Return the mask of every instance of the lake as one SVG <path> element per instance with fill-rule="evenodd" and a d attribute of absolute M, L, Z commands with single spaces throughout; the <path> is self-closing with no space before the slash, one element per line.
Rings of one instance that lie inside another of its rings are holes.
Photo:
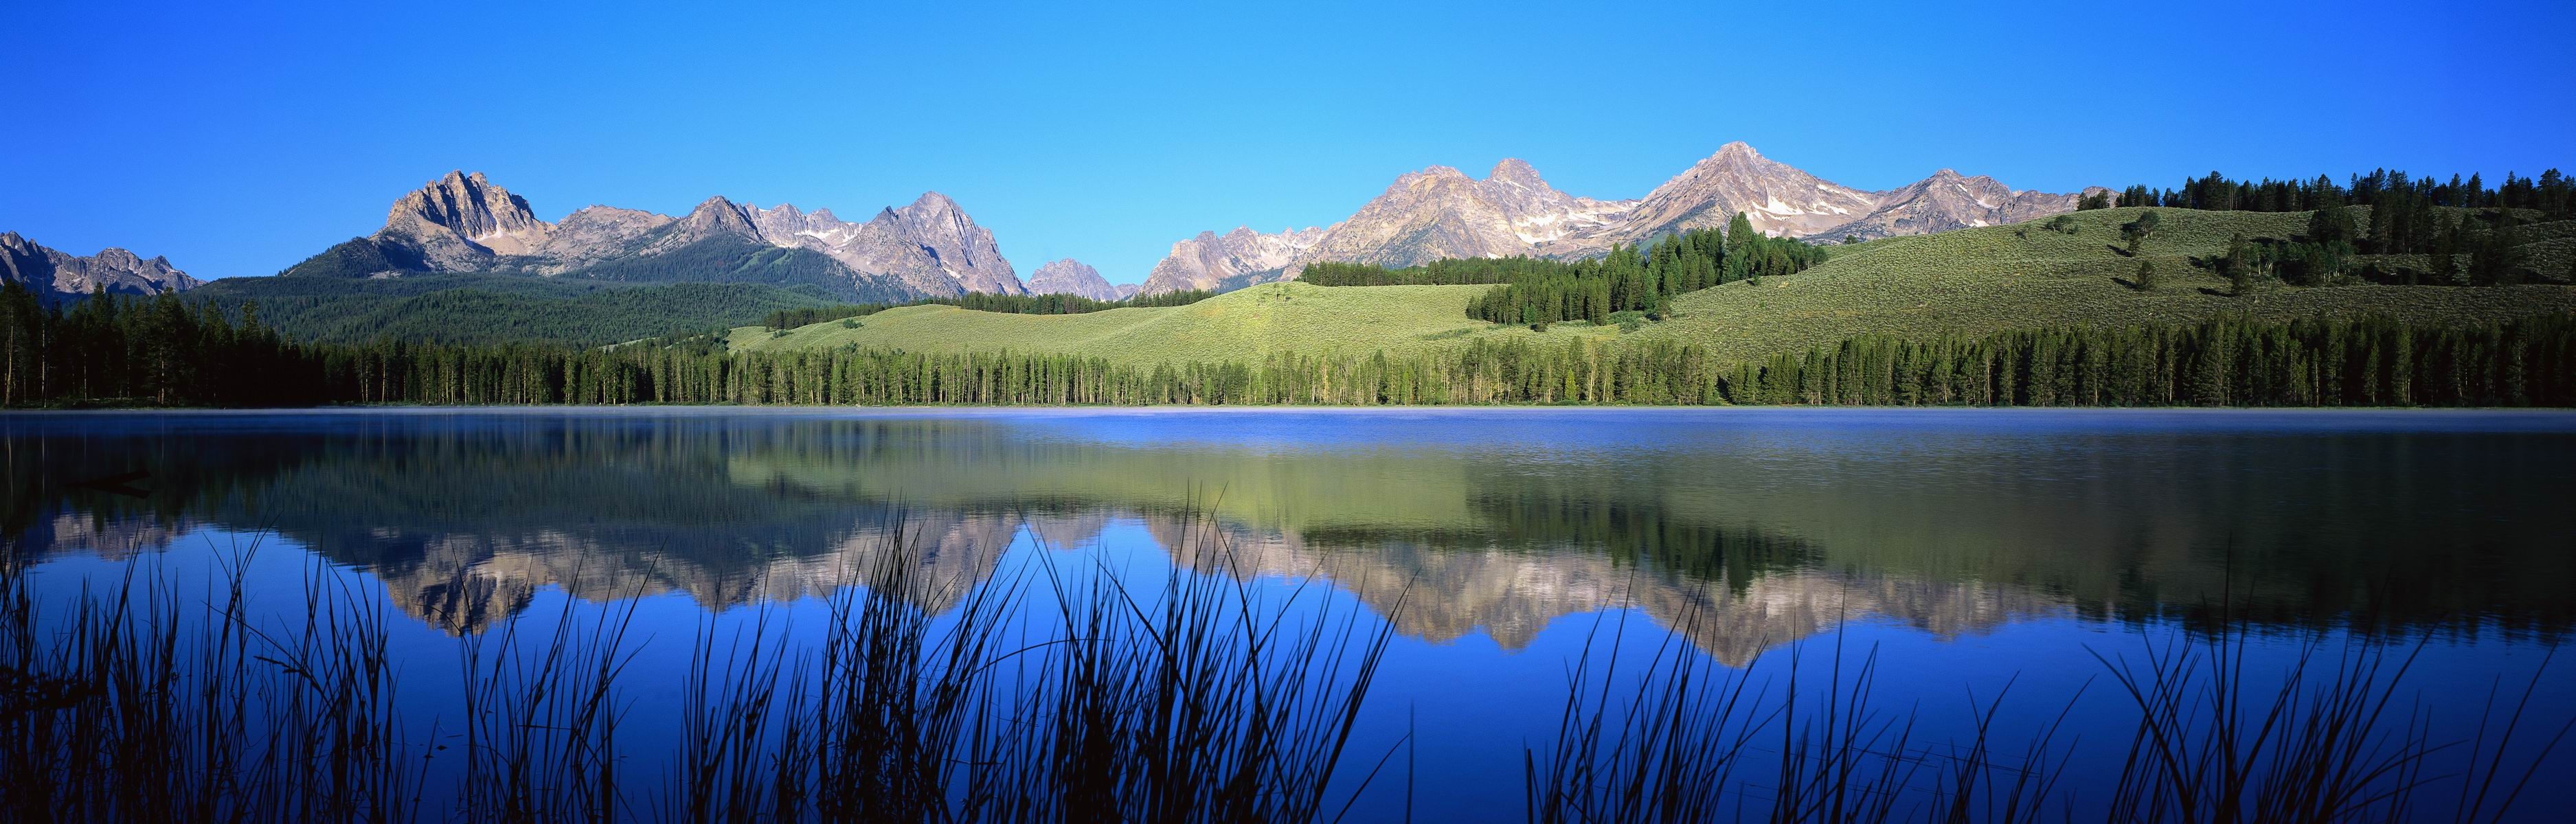
<path fill-rule="evenodd" d="M 1910 805 L 1941 796 L 1942 764 L 1984 719 L 1996 751 L 2064 765 L 2051 804 L 2112 805 L 2143 711 L 2117 673 L 2197 647 L 2227 656 L 2265 702 L 2303 659 L 2316 674 L 2355 672 L 2363 646 L 2384 650 L 2391 687 L 2369 713 L 2433 742 L 2468 742 L 2421 758 L 2427 781 L 2467 769 L 2459 755 L 2496 749 L 2494 719 L 2519 715 L 2504 762 L 2534 759 L 2576 713 L 2576 662 L 2545 664 L 2576 612 L 2576 413 L 2469 411 L 1601 409 L 1359 410 L 816 410 L 551 408 L 324 411 L 17 413 L 0 416 L 10 475 L 4 526 L 34 635 L 67 625 L 74 601 L 137 589 L 201 606 L 241 581 L 243 623 L 273 637 L 373 620 L 400 688 L 388 700 L 425 754 L 419 784 L 450 789 L 473 773 L 434 748 L 460 730 L 478 643 L 612 621 L 619 627 L 615 746 L 634 799 L 663 798 L 664 764 L 706 693 L 688 686 L 713 658 L 740 658 L 753 630 L 791 661 L 828 638 L 842 598 L 899 555 L 923 584 L 903 597 L 931 619 L 953 621 L 989 593 L 1008 639 L 1059 632 L 1071 597 L 1104 580 L 1147 593 L 1174 580 L 1218 581 L 1283 624 L 1386 634 L 1374 671 L 1328 670 L 1326 683 L 1369 677 L 1325 810 L 1364 819 L 1480 820 L 1524 815 L 1526 766 L 1559 741 L 1570 682 L 1615 695 L 1677 661 L 1772 698 L 1809 690 L 1868 701 L 1869 747 L 1917 765 L 1883 784 Z M 1758 805 L 1781 795 L 1796 709 L 1741 745 L 1722 792 Z M 2526 786 L 2510 817 L 2542 821 L 2576 797 L 2561 781 Z M 2445 819 L 2461 788 L 2442 784 L 2421 814 Z"/>

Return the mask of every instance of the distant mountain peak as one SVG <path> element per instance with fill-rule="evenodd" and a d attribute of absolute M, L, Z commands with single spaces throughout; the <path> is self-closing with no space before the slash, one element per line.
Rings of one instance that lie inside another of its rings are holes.
<path fill-rule="evenodd" d="M 440 269 L 472 269 L 488 266 L 494 257 L 530 254 L 543 245 L 551 226 L 536 217 L 526 200 L 490 182 L 482 172 L 451 171 L 396 200 L 389 209 L 386 222 L 375 236 L 407 245 L 429 264 Z"/>
<path fill-rule="evenodd" d="M 1757 162 L 1769 162 L 1769 160 L 1748 143 L 1741 141 L 1732 141 L 1725 144 L 1707 158 L 1711 161 L 1744 163 Z"/>
<path fill-rule="evenodd" d="M 1233 234 L 1217 239 L 1205 234 L 1176 245 L 1145 285 L 1146 293 L 1293 276 L 1309 262 L 1342 261 L 1406 267 L 1444 258 L 1520 255 L 1579 259 L 1684 230 L 1725 226 L 1736 214 L 1744 214 L 1756 230 L 1771 236 L 1880 237 L 2027 220 L 2073 209 L 2077 196 L 2015 191 L 1984 176 L 1969 177 L 1947 168 L 1909 186 L 1875 193 L 1840 185 L 1765 156 L 1744 141 L 1730 141 L 1637 200 L 1606 201 L 1574 196 L 1553 189 L 1524 161 L 1506 158 L 1480 182 L 1448 166 L 1432 166 L 1402 175 L 1377 198 L 1329 228 L 1276 273 L 1266 269 L 1274 260 L 1242 265 L 1227 263 L 1234 247 L 1248 247 Z"/>
<path fill-rule="evenodd" d="M 1030 294 L 1071 294 L 1096 300 L 1111 301 L 1122 299 L 1120 290 L 1100 276 L 1096 269 L 1071 258 L 1065 258 L 1048 262 L 1037 268 L 1028 279 L 1027 289 Z"/>
<path fill-rule="evenodd" d="M 1221 236 L 1209 230 L 1173 244 L 1168 254 L 1154 266 L 1138 291 L 1146 295 L 1176 291 L 1217 288 L 1252 281 L 1277 279 L 1330 230 L 1316 227 L 1265 234 L 1241 225 Z"/>
<path fill-rule="evenodd" d="M 663 241 L 663 245 L 676 245 L 718 236 L 732 236 L 755 240 L 765 240 L 764 235 L 754 223 L 749 210 L 722 196 L 712 196 L 701 202 L 679 221 L 675 229 L 676 235 Z"/>
<path fill-rule="evenodd" d="M 595 205 L 573 212 L 556 225 L 536 219 L 527 202 L 476 172 L 451 171 L 398 199 L 389 210 L 387 225 L 372 236 L 338 246 L 290 269 L 290 273 L 366 276 L 412 272 L 514 271 L 553 275 L 579 271 L 638 256 L 659 256 L 717 239 L 817 252 L 845 268 L 854 282 L 850 294 L 947 296 L 969 291 L 1020 293 L 1021 285 L 990 236 L 947 195 L 929 191 L 904 207 L 888 207 L 867 223 L 851 223 L 820 207 L 808 212 L 789 202 L 766 208 L 713 195 L 676 218 L 645 211 Z M 740 252 L 715 251 L 718 260 Z"/>
<path fill-rule="evenodd" d="M 1496 181 L 1533 188 L 1547 188 L 1547 185 L 1534 168 L 1525 161 L 1515 158 L 1505 158 L 1497 163 L 1487 174 L 1487 181 Z"/>
<path fill-rule="evenodd" d="M 42 302 L 53 303 L 85 296 L 102 287 L 111 294 L 138 296 L 195 288 L 203 283 L 172 266 L 164 255 L 146 259 L 126 249 L 110 246 L 91 256 L 75 256 L 35 243 L 15 231 L 0 232 L 0 282 L 18 283 L 36 294 Z"/>

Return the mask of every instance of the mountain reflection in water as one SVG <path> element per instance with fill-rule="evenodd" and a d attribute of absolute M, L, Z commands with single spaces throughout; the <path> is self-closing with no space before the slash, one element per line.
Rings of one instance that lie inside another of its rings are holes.
<path fill-rule="evenodd" d="M 3 418 L 11 492 L 0 528 L 23 551 L 119 555 L 163 549 L 200 527 L 267 532 L 379 579 L 403 612 L 453 633 L 471 633 L 524 609 L 547 586 L 593 601 L 677 591 L 709 609 L 814 596 L 861 581 L 898 535 L 948 588 L 925 595 L 940 610 L 993 572 L 1015 543 L 1062 550 L 1092 545 L 1126 523 L 1168 551 L 1203 510 L 1245 561 L 1234 571 L 1323 578 L 1394 618 L 1398 633 L 1442 642 L 1480 632 L 1517 649 L 1557 617 L 1631 604 L 1662 621 L 1699 609 L 1692 640 L 1728 664 L 1851 618 L 1882 618 L 1940 636 L 1976 633 L 2028 616 L 2194 620 L 2225 592 L 2261 624 L 2564 632 L 2570 621 L 2576 533 L 2564 512 L 2576 450 L 2563 417 L 2360 413 L 1611 411 L 906 414 L 534 410 L 464 413 L 22 415 Z M 83 478 L 145 471 L 141 495 L 77 485 Z"/>

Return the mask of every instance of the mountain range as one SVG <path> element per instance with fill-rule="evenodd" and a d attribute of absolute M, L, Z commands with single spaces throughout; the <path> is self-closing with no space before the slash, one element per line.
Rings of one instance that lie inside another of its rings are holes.
<path fill-rule="evenodd" d="M 47 304 L 88 295 L 101 288 L 113 295 L 155 295 L 165 291 L 190 289 L 202 283 L 173 266 L 165 257 L 144 258 L 123 248 L 108 248 L 90 256 L 75 256 L 30 241 L 14 231 L 0 232 L 0 282 L 22 284 Z"/>
<path fill-rule="evenodd" d="M 1876 193 L 1835 184 L 1761 155 L 1746 143 L 1733 141 L 1637 200 L 1606 201 L 1566 194 L 1551 187 L 1525 161 L 1503 159 L 1481 181 L 1451 167 L 1436 166 L 1403 175 L 1348 219 L 1327 227 L 1262 233 L 1243 228 L 1221 235 L 1209 231 L 1177 243 L 1149 275 L 1143 293 L 1220 288 L 1292 278 L 1309 262 L 1340 261 L 1404 267 L 1444 258 L 1523 255 L 1564 259 L 1582 258 L 1688 229 L 1722 226 L 1739 212 L 1758 230 L 1774 236 L 1870 239 L 2024 221 L 2074 210 L 2082 195 L 2018 191 L 1985 176 L 1968 177 L 1946 168 L 1917 183 Z"/>
<path fill-rule="evenodd" d="M 1635 200 L 1601 200 L 1558 192 L 1523 160 L 1503 159 L 1482 180 L 1444 165 L 1404 174 L 1348 218 L 1328 226 L 1263 233 L 1240 227 L 1227 233 L 1205 232 L 1173 244 L 1140 285 L 1116 286 L 1090 266 L 1068 259 L 1047 263 L 1023 281 L 987 230 L 950 198 L 935 191 L 857 222 L 788 204 L 766 207 L 711 196 L 680 217 L 602 205 L 587 206 L 549 224 L 526 201 L 477 173 L 452 172 L 396 199 L 375 233 L 340 243 L 281 272 L 284 277 L 391 278 L 422 274 L 509 274 L 639 283 L 756 283 L 792 288 L 835 300 L 896 302 L 977 292 L 1008 295 L 1061 292 L 1102 300 L 1191 289 L 1221 290 L 1295 277 L 1309 263 L 1332 260 L 1404 267 L 1446 258 L 1523 255 L 1574 260 L 1684 230 L 1720 226 L 1742 212 L 1760 232 L 1781 236 L 1869 239 L 2025 221 L 2074 210 L 2081 195 L 2016 191 L 1992 179 L 1942 170 L 1916 183 L 1884 191 L 1865 191 L 1826 181 L 1733 142 Z M 147 294 L 199 285 L 165 261 L 110 248 L 88 259 L 64 255 L 10 234 L 0 239 L 0 274 L 61 299 L 103 284 L 116 293 Z"/>
<path fill-rule="evenodd" d="M 397 199 L 377 233 L 345 242 L 282 272 L 286 276 L 394 277 L 412 273 L 500 272 L 641 282 L 748 281 L 814 286 L 833 296 L 855 300 L 895 300 L 976 292 L 1020 294 L 1026 290 L 989 230 L 977 225 L 952 199 L 932 191 L 907 206 L 885 208 L 864 222 L 843 221 L 826 208 L 807 212 L 789 203 L 767 208 L 712 196 L 679 217 L 601 205 L 583 207 L 554 224 L 538 219 L 527 201 L 477 173 L 453 172 Z"/>

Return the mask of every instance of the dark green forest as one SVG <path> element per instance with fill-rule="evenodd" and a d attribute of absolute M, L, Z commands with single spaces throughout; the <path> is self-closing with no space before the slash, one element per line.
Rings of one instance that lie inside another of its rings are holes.
<path fill-rule="evenodd" d="M 2049 329 L 1931 340 L 1861 337 L 1760 363 L 1719 365 L 1697 347 L 1654 344 L 1487 342 L 1411 357 L 1279 354 L 1258 363 L 1114 364 L 1104 359 L 1017 353 L 940 354 L 855 349 L 733 354 L 707 336 L 592 349 L 536 344 L 301 343 L 280 336 L 248 308 L 240 318 L 171 297 L 93 299 L 72 307 L 44 307 L 24 287 L 0 286 L 0 405 L 29 406 L 129 403 L 220 406 L 303 405 L 343 403 L 548 404 L 710 403 L 848 405 L 961 404 L 1722 404 L 2093 406 L 2576 406 L 2576 319 L 2553 317 L 2463 326 L 2423 326 L 2382 319 L 2279 322 L 2225 319 L 2189 326 Z"/>
<path fill-rule="evenodd" d="M 648 254 L 628 252 L 582 268 L 559 272 L 528 269 L 519 258 L 501 258 L 483 275 L 570 283 L 589 282 L 612 284 L 736 283 L 767 285 L 810 292 L 837 302 L 886 302 L 903 300 L 917 292 L 891 277 L 860 273 L 822 253 L 800 248 L 784 248 L 737 237 L 712 237 Z M 275 280 L 290 282 L 344 281 L 361 293 L 422 276 L 462 276 L 432 271 L 419 252 L 396 240 L 353 238 L 281 271 Z M 276 288 L 314 288 L 308 285 Z"/>
<path fill-rule="evenodd" d="M 2110 205 L 2125 207 L 2159 207 L 2225 211 L 2283 212 L 2313 211 L 2334 206 L 2397 206 L 2399 211 L 2412 211 L 2409 207 L 2502 208 L 2538 211 L 2546 221 L 2576 217 L 2576 183 L 2554 168 L 2533 179 L 2508 173 L 2503 184 L 2488 187 L 2477 173 L 2464 179 L 2455 173 L 2447 183 L 2430 176 L 2412 177 L 2402 171 L 2379 169 L 2367 175 L 2354 174 L 2341 186 L 2325 175 L 2309 180 L 2236 180 L 2214 171 L 2204 177 L 2184 181 L 2180 188 L 2156 189 L 2143 185 L 2129 186 Z"/>
<path fill-rule="evenodd" d="M 638 285 L 493 274 L 424 274 L 376 280 L 265 277 L 220 279 L 181 295 L 184 302 L 207 305 L 234 318 L 255 304 L 264 323 L 295 340 L 347 344 L 390 338 L 429 343 L 490 345 L 507 342 L 533 342 L 573 346 L 598 345 L 751 325 L 780 310 L 828 305 L 835 302 L 819 290 L 748 283 L 681 283 Z"/>
<path fill-rule="evenodd" d="M 1794 274 L 1825 260 L 1826 250 L 1795 239 L 1770 237 L 1753 230 L 1747 217 L 1739 212 L 1723 233 L 1716 229 L 1694 229 L 1662 237 L 1649 247 L 1617 246 L 1604 256 L 1572 262 L 1524 257 L 1453 259 L 1393 270 L 1365 264 L 1319 262 L 1306 267 L 1298 279 L 1319 286 L 1347 286 L 1497 284 L 1496 288 L 1469 305 L 1467 315 L 1491 322 L 1540 325 L 1560 321 L 1606 322 L 1616 312 L 1640 312 L 1658 320 L 1671 296 L 1736 281 Z"/>
<path fill-rule="evenodd" d="M 1208 290 L 1189 290 L 1139 296 L 1117 301 L 1104 301 L 1071 294 L 1003 295 L 973 292 L 953 297 L 933 297 L 898 303 L 845 304 L 779 310 L 765 317 L 762 325 L 771 330 L 789 329 L 827 321 L 861 317 L 899 306 L 922 305 L 947 305 L 978 311 L 1014 314 L 1054 315 L 1080 314 L 1120 308 L 1181 306 L 1196 303 L 1219 293 Z"/>

